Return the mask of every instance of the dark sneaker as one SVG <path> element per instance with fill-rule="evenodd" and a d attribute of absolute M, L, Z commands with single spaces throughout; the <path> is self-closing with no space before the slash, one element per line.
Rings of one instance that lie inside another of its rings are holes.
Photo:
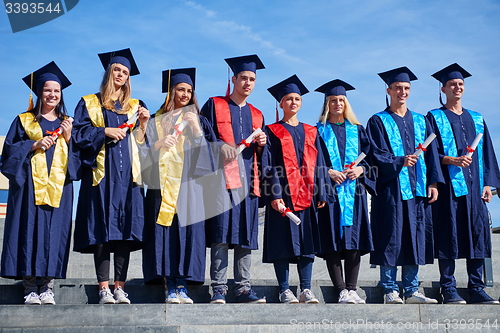
<path fill-rule="evenodd" d="M 500 302 L 491 298 L 483 289 L 479 289 L 481 290 L 469 290 L 469 303 L 472 304 L 500 304 Z"/>
<path fill-rule="evenodd" d="M 251 289 L 244 291 L 239 295 L 235 297 L 235 302 L 240 303 L 266 303 L 266 299 L 257 297 L 256 293 Z"/>
<path fill-rule="evenodd" d="M 458 293 L 456 289 L 457 288 L 452 287 L 450 288 L 442 289 L 441 292 L 443 299 L 443 304 L 466 304 L 466 302 Z"/>
<path fill-rule="evenodd" d="M 212 304 L 225 304 L 226 302 L 225 298 L 226 292 L 225 288 L 217 287 L 213 289 L 213 294 L 212 298 L 210 302 Z"/>

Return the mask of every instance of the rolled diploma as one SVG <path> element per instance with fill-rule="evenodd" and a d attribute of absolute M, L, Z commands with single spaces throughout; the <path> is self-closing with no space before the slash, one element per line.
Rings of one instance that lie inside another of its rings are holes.
<path fill-rule="evenodd" d="M 256 135 L 262 132 L 263 131 L 259 128 L 258 128 L 245 140 L 244 141 L 248 144 L 250 144 L 254 139 Z M 239 154 L 246 148 L 246 145 L 244 144 L 240 144 L 236 149 L 236 153 Z"/>
<path fill-rule="evenodd" d="M 422 145 L 423 148 L 427 148 L 430 143 L 436 138 L 436 135 L 433 133 L 431 133 L 427 139 L 426 139 Z M 414 154 L 417 157 L 421 155 L 422 151 L 421 149 L 417 149 Z"/>
<path fill-rule="evenodd" d="M 138 116 L 138 112 L 135 112 L 131 117 L 126 123 L 127 125 L 134 124 L 137 120 Z M 127 127 L 122 128 L 120 129 L 126 133 L 129 128 Z M 119 140 L 114 139 L 116 140 L 112 140 L 111 143 L 115 143 Z"/>
<path fill-rule="evenodd" d="M 177 127 L 176 132 L 175 130 L 174 134 L 177 139 L 179 136 L 187 125 L 187 122 L 183 120 Z"/>
<path fill-rule="evenodd" d="M 296 215 L 291 212 L 287 212 L 286 215 L 289 219 L 297 225 L 298 225 L 302 222 L 301 221 Z M 286 209 L 286 207 L 281 204 L 280 203 L 278 207 L 281 213 L 283 213 Z"/>
<path fill-rule="evenodd" d="M 59 128 L 55 130 L 53 134 L 51 136 L 56 140 L 63 132 L 63 131 L 62 127 L 59 127 Z M 66 118 L 72 123 L 75 120 L 71 117 Z M 43 146 L 40 148 L 44 151 L 46 151 L 46 148 L 47 147 Z"/>
<path fill-rule="evenodd" d="M 476 149 L 479 142 L 483 135 L 482 133 L 478 133 L 474 140 L 473 141 L 470 147 L 473 150 L 475 150 Z M 466 154 L 467 157 L 472 157 L 473 153 L 473 151 L 471 151 Z"/>
<path fill-rule="evenodd" d="M 366 156 L 366 154 L 362 152 L 361 152 L 359 156 L 356 158 L 352 164 L 353 165 L 348 167 L 351 168 L 351 169 L 357 166 Z"/>

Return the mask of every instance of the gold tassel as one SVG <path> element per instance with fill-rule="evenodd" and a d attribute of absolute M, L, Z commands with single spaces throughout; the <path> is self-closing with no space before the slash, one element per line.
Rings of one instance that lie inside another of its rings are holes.
<path fill-rule="evenodd" d="M 31 89 L 30 93 L 28 109 L 27 111 L 32 110 L 34 107 L 33 99 L 32 95 L 33 87 L 33 71 L 31 74 L 31 80 L 30 89 Z"/>
<path fill-rule="evenodd" d="M 169 102 L 170 98 L 170 89 L 171 91 L 170 83 L 171 75 L 171 71 L 169 68 L 168 77 L 168 86 L 166 98 L 165 97 L 164 109 L 165 113 L 167 110 L 167 106 Z"/>

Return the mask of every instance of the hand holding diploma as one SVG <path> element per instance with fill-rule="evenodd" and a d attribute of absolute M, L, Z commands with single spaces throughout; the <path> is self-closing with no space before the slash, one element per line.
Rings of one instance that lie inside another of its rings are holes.
<path fill-rule="evenodd" d="M 283 214 L 282 215 L 287 217 L 298 226 L 301 222 L 301 220 L 288 208 L 283 205 L 284 204 L 279 203 L 278 206 L 279 211 Z"/>
<path fill-rule="evenodd" d="M 135 112 L 126 123 L 123 124 L 118 127 L 120 129 L 125 133 L 130 129 L 132 130 L 132 129 L 135 125 L 136 122 L 138 118 L 138 112 Z M 118 142 L 118 139 L 115 139 L 111 141 L 111 143 L 115 143 Z"/>
<path fill-rule="evenodd" d="M 62 135 L 64 131 L 63 127 L 62 126 L 53 131 L 46 131 L 46 134 L 49 134 L 53 139 L 54 143 L 60 135 Z M 68 117 L 67 120 L 71 123 L 72 123 L 74 119 L 70 117 Z M 44 151 L 46 151 L 47 147 L 44 145 L 42 145 L 41 149 Z"/>
<path fill-rule="evenodd" d="M 236 153 L 237 155 L 241 153 L 245 148 L 249 147 L 252 142 L 253 142 L 255 138 L 258 134 L 262 133 L 262 129 L 258 128 L 254 130 L 254 131 L 247 139 L 243 140 L 240 143 L 236 148 Z"/>

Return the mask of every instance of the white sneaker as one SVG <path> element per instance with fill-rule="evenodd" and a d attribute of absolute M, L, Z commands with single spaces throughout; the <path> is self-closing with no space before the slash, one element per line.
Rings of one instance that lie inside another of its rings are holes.
<path fill-rule="evenodd" d="M 31 293 L 25 296 L 24 297 L 24 303 L 28 305 L 40 305 L 41 303 L 40 298 L 38 294 L 34 292 L 31 292 Z"/>
<path fill-rule="evenodd" d="M 99 292 L 99 304 L 115 304 L 115 300 L 109 288 L 102 288 Z"/>
<path fill-rule="evenodd" d="M 339 304 L 355 304 L 354 298 L 353 300 L 351 296 L 351 295 L 347 289 L 343 289 L 339 294 L 338 301 Z"/>
<path fill-rule="evenodd" d="M 364 300 L 359 296 L 355 290 L 350 290 L 349 293 L 350 298 L 353 300 L 354 300 L 355 304 L 366 304 L 365 300 Z"/>
<path fill-rule="evenodd" d="M 192 304 L 194 303 L 192 299 L 188 296 L 187 289 L 183 286 L 179 286 L 176 290 L 177 294 L 181 304 Z"/>
<path fill-rule="evenodd" d="M 166 298 L 165 303 L 170 304 L 180 304 L 181 302 L 177 293 L 175 289 L 171 289 L 169 290 L 168 290 Z"/>
<path fill-rule="evenodd" d="M 299 303 L 299 300 L 298 300 L 290 289 L 286 289 L 286 290 L 279 294 L 279 298 L 281 303 L 290 304 L 294 304 Z"/>
<path fill-rule="evenodd" d="M 398 292 L 396 291 L 392 291 L 391 293 L 385 294 L 385 304 L 402 304 L 404 303 L 402 299 L 400 297 Z"/>
<path fill-rule="evenodd" d="M 303 289 L 299 297 L 300 303 L 311 304 L 318 304 L 319 302 L 315 297 L 315 296 L 311 290 L 309 289 Z"/>
<path fill-rule="evenodd" d="M 42 305 L 55 305 L 54 295 L 52 291 L 50 290 L 48 290 L 40 294 L 40 300 Z"/>
<path fill-rule="evenodd" d="M 114 299 L 116 304 L 129 304 L 131 303 L 129 299 L 128 298 L 128 294 L 120 287 L 119 287 L 114 290 Z"/>
<path fill-rule="evenodd" d="M 436 304 L 439 302 L 435 299 L 429 298 L 422 294 L 417 291 L 418 292 L 414 292 L 411 296 L 406 298 L 405 303 L 408 304 Z"/>

